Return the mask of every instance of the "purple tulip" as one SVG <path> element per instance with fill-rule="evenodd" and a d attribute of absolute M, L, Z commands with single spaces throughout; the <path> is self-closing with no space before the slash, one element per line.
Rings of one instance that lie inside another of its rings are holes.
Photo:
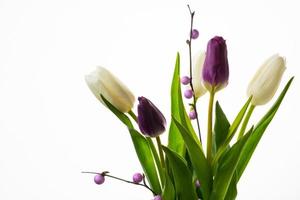
<path fill-rule="evenodd" d="M 210 40 L 207 45 L 206 57 L 204 63 L 202 74 L 205 87 L 209 90 L 211 91 L 213 87 L 214 87 L 215 92 L 216 91 L 226 86 L 228 82 L 229 74 L 229 69 L 227 55 L 227 49 L 225 40 L 222 37 L 216 36 Z"/>
<path fill-rule="evenodd" d="M 166 127 L 166 120 L 162 113 L 160 111 L 151 101 L 144 97 L 139 97 L 138 100 L 139 101 L 138 108 L 138 124 L 141 131 L 144 135 L 151 137 L 156 137 L 165 131 Z"/>
<path fill-rule="evenodd" d="M 143 175 L 140 173 L 136 173 L 132 176 L 134 177 L 132 178 L 134 183 L 140 183 L 143 179 Z"/>
<path fill-rule="evenodd" d="M 103 175 L 99 174 L 98 174 L 94 176 L 94 182 L 99 185 L 103 184 L 105 180 L 105 177 Z"/>

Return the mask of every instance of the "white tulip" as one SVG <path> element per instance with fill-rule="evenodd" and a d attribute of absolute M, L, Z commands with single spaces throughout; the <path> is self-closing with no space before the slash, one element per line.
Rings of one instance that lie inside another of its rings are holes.
<path fill-rule="evenodd" d="M 122 112 L 127 112 L 131 110 L 133 106 L 135 99 L 135 98 L 131 91 L 116 77 L 110 72 L 106 69 L 102 67 L 97 67 L 96 70 L 85 76 L 85 80 L 90 89 L 96 97 L 102 103 L 105 105 L 100 95 L 102 95 L 113 105 L 119 110 Z"/>
<path fill-rule="evenodd" d="M 203 84 L 202 71 L 205 58 L 205 52 L 198 52 L 194 57 L 193 75 L 192 79 L 193 87 L 196 99 L 204 95 L 207 91 Z"/>
<path fill-rule="evenodd" d="M 249 84 L 247 91 L 249 98 L 252 94 L 252 99 L 251 103 L 254 105 L 261 105 L 265 104 L 272 99 L 276 91 L 277 90 L 283 74 L 286 68 L 285 65 L 285 59 L 277 54 L 275 54 L 265 61 L 261 67 L 258 70 Z"/>

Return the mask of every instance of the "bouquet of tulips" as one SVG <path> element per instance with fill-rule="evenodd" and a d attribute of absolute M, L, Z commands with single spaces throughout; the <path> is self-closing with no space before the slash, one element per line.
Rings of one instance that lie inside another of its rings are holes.
<path fill-rule="evenodd" d="M 144 187 L 153 193 L 154 200 L 196 200 L 200 199 L 207 200 L 234 200 L 237 195 L 237 185 L 256 147 L 268 126 L 275 115 L 293 79 L 290 79 L 273 105 L 263 117 L 254 125 L 248 126 L 249 119 L 255 108 L 266 103 L 272 99 L 280 83 L 281 78 L 285 69 L 285 59 L 277 54 L 272 56 L 263 63 L 250 82 L 247 92 L 248 98 L 234 119 L 230 122 L 223 111 L 219 102 L 214 100 L 216 93 L 227 86 L 229 75 L 229 67 L 227 57 L 227 48 L 225 40 L 221 37 L 217 36 L 208 41 L 206 52 L 197 55 L 196 63 L 192 64 L 192 40 L 199 38 L 199 32 L 193 28 L 193 21 L 194 13 L 190 9 L 191 25 L 187 42 L 189 48 L 190 76 L 180 76 L 180 56 L 178 52 L 171 87 L 171 119 L 168 132 L 168 144 L 161 144 L 160 135 L 166 131 L 167 126 L 165 117 L 155 105 L 147 98 L 142 96 L 138 97 L 137 115 L 133 110 L 135 96 L 123 83 L 105 68 L 99 67 L 85 78 L 89 87 L 96 97 L 127 127 L 139 160 L 144 173 L 135 173 L 130 181 L 111 175 L 108 171 L 100 172 L 84 172 L 95 174 L 94 179 L 95 183 L 102 184 L 107 177 Z M 197 100 L 208 92 L 209 96 L 206 142 L 206 151 L 203 147 L 197 109 Z M 189 113 L 186 112 L 182 96 L 191 100 Z M 181 84 L 188 85 L 188 89 L 182 94 Z M 191 120 L 196 120 L 197 128 L 193 127 Z"/>

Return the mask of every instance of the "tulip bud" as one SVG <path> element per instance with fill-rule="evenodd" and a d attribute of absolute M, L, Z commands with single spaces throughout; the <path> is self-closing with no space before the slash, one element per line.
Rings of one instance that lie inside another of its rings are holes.
<path fill-rule="evenodd" d="M 100 95 L 103 95 L 105 99 L 106 99 L 119 110 L 122 112 L 127 112 L 131 110 L 133 106 L 135 99 L 134 95 L 131 92 L 121 81 L 110 72 L 106 69 L 102 67 L 97 67 L 94 71 L 87 75 L 85 77 L 86 82 L 90 89 L 96 97 L 102 103 L 105 105 Z"/>
<path fill-rule="evenodd" d="M 222 37 L 216 36 L 210 40 L 207 45 L 206 57 L 204 63 L 202 74 L 205 87 L 211 92 L 214 87 L 214 91 L 218 91 L 224 87 L 228 84 L 229 73 L 229 69 L 227 55 L 227 49 L 225 40 Z"/>
<path fill-rule="evenodd" d="M 151 101 L 144 97 L 139 97 L 138 100 L 139 101 L 138 108 L 138 124 L 141 131 L 144 135 L 151 137 L 156 137 L 165 131 L 166 124 L 166 120 L 162 113 L 159 110 Z"/>
<path fill-rule="evenodd" d="M 193 72 L 193 76 L 192 80 L 194 92 L 196 99 L 204 95 L 207 91 L 203 84 L 203 80 L 202 76 L 203 66 L 205 58 L 205 52 L 200 52 L 194 57 L 195 63 L 194 61 Z"/>
<path fill-rule="evenodd" d="M 286 68 L 285 65 L 285 59 L 277 54 L 275 54 L 264 62 L 263 64 L 258 70 L 254 76 L 249 84 L 247 91 L 248 97 L 252 96 L 251 104 L 255 105 L 262 105 L 268 103 L 274 95 L 276 91 L 277 90 L 283 74 Z"/>

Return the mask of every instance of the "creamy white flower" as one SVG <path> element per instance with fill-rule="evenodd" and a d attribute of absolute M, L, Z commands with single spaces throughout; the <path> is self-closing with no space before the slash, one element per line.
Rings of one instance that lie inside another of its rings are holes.
<path fill-rule="evenodd" d="M 249 84 L 247 91 L 247 95 L 250 97 L 252 94 L 252 99 L 251 103 L 254 105 L 261 105 L 265 104 L 272 99 L 276 91 L 277 90 L 283 74 L 286 68 L 285 63 L 285 59 L 277 54 L 275 54 L 265 61 L 261 67 L 258 70 Z"/>
<path fill-rule="evenodd" d="M 89 74 L 85 76 L 85 80 L 90 89 L 96 97 L 102 103 L 105 105 L 100 95 L 102 95 L 113 105 L 119 110 L 122 112 L 127 112 L 131 110 L 133 106 L 135 99 L 135 98 L 131 91 L 116 77 L 113 74 L 103 67 L 98 66 L 94 71 Z"/>
<path fill-rule="evenodd" d="M 198 52 L 194 57 L 193 75 L 192 80 L 195 96 L 197 98 L 198 98 L 204 95 L 207 91 L 203 84 L 202 71 L 205 58 L 205 52 Z"/>

